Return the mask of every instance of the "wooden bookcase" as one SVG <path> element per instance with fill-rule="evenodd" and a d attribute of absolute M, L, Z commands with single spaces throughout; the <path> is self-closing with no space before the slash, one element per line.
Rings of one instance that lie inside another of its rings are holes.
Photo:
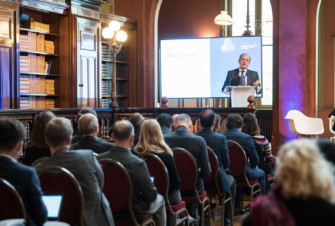
<path fill-rule="evenodd" d="M 59 20 L 62 15 L 55 13 L 48 13 L 41 11 L 35 10 L 21 6 L 20 11 L 19 45 L 20 50 L 19 63 L 19 105 L 20 109 L 28 108 L 32 109 L 55 108 L 59 108 L 59 78 L 60 74 L 59 39 Z"/>
<path fill-rule="evenodd" d="M 131 104 L 135 101 L 130 94 L 138 89 L 133 85 L 137 80 L 137 34 L 136 23 L 128 20 L 122 17 L 113 17 L 108 18 L 102 14 L 102 29 L 108 26 L 109 22 L 112 20 L 116 20 L 120 22 L 122 26 L 121 29 L 126 32 L 128 37 L 126 41 L 123 45 L 121 51 L 117 55 L 115 60 L 116 66 L 116 90 L 117 98 L 116 100 L 120 108 L 121 107 L 129 107 L 133 105 L 136 106 L 135 104 Z M 109 107 L 111 100 L 112 78 L 112 73 L 114 62 L 114 60 L 108 45 L 107 41 L 102 36 L 102 40 L 101 44 L 102 48 L 101 77 L 101 108 Z"/>

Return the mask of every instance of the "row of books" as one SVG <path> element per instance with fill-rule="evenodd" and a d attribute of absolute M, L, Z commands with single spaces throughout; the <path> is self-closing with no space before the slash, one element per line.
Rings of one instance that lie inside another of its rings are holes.
<path fill-rule="evenodd" d="M 103 78 L 111 78 L 112 76 L 113 64 L 111 63 L 103 63 L 102 65 L 101 74 Z M 119 78 L 125 78 L 125 67 L 121 66 L 117 66 L 116 69 L 116 77 Z"/>
<path fill-rule="evenodd" d="M 40 109 L 51 108 L 55 108 L 55 99 L 51 98 L 41 97 L 20 97 L 20 109 Z"/>
<path fill-rule="evenodd" d="M 20 94 L 44 94 L 55 95 L 55 80 L 53 79 L 47 79 L 44 77 L 40 77 L 33 75 L 21 75 L 20 78 Z"/>
<path fill-rule="evenodd" d="M 50 69 L 50 68 L 46 68 L 46 61 L 45 56 L 41 55 L 31 54 L 27 54 L 29 55 L 21 55 L 20 58 L 20 72 L 27 72 L 44 73 L 48 73 Z"/>
<path fill-rule="evenodd" d="M 110 51 L 108 46 L 104 45 L 102 45 L 102 59 L 105 60 L 113 60 L 113 56 Z M 116 55 L 116 60 L 119 61 L 126 61 L 127 57 L 126 51 L 125 51 L 123 47 L 120 52 Z"/>
<path fill-rule="evenodd" d="M 30 29 L 33 30 L 44 32 L 45 32 L 49 33 L 50 31 L 50 25 L 48 24 L 43 23 L 35 21 L 34 22 L 31 18 L 30 25 Z"/>
<path fill-rule="evenodd" d="M 28 34 L 27 35 L 21 34 L 19 39 L 20 41 L 20 48 L 21 50 L 34 51 L 52 54 L 54 54 L 55 50 L 54 42 L 53 41 L 45 40 L 45 35 L 43 34 L 39 34 L 32 32 L 28 32 Z"/>
<path fill-rule="evenodd" d="M 103 80 L 101 84 L 101 89 L 103 97 L 105 95 L 111 95 L 111 85 L 112 85 L 111 81 L 109 81 Z"/>

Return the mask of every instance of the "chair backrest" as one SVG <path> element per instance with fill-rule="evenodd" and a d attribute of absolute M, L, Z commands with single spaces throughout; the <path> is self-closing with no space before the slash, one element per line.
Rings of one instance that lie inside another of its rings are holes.
<path fill-rule="evenodd" d="M 217 180 L 218 172 L 218 168 L 219 166 L 216 154 L 215 153 L 211 148 L 207 146 L 208 157 L 211 168 L 211 172 L 209 176 L 204 179 L 204 183 L 206 184 L 214 182 Z"/>
<path fill-rule="evenodd" d="M 217 157 L 215 153 L 211 148 L 207 146 L 207 148 L 208 156 L 211 168 L 211 172 L 209 176 L 204 179 L 205 186 L 205 188 L 207 184 L 214 184 L 217 194 L 218 192 L 220 196 L 221 195 L 221 191 L 218 184 L 218 177 L 219 169 L 219 165 Z M 207 191 L 207 188 L 206 189 Z"/>
<path fill-rule="evenodd" d="M 102 167 L 104 174 L 104 184 L 103 191 L 110 204 L 111 209 L 113 214 L 126 210 L 127 212 L 132 205 L 132 201 L 133 191 L 131 179 L 126 169 L 122 164 L 115 160 L 105 158 L 107 159 L 100 159 L 99 161 Z"/>
<path fill-rule="evenodd" d="M 230 162 L 230 166 L 229 167 L 231 171 L 231 175 L 234 177 L 240 176 L 241 175 L 245 175 L 246 171 L 247 158 L 243 149 L 237 142 L 231 140 L 227 140 L 229 153 Z"/>
<path fill-rule="evenodd" d="M 151 176 L 154 178 L 154 184 L 157 189 L 159 194 L 161 194 L 165 199 L 167 203 L 168 200 L 169 178 L 169 175 L 166 167 L 162 160 L 157 156 L 155 154 L 149 153 L 140 153 L 138 156 L 146 161 L 147 166 Z"/>
<path fill-rule="evenodd" d="M 180 187 L 181 192 L 186 191 L 193 189 L 194 189 L 196 193 L 196 183 L 198 178 L 198 174 L 197 165 L 195 160 L 193 156 L 186 150 L 182 148 L 176 147 L 177 148 L 172 148 L 172 150 L 174 154 L 174 158 L 178 172 L 180 178 L 181 184 L 181 189 Z"/>
<path fill-rule="evenodd" d="M 13 219 L 22 219 L 26 220 L 26 214 L 24 206 L 24 204 L 21 197 L 15 188 L 9 182 L 4 179 L 0 178 L 0 210 L 1 208 L 0 215 L 0 220 Z"/>
<path fill-rule="evenodd" d="M 322 119 L 309 117 L 305 115 L 301 112 L 297 110 L 290 110 L 285 117 L 287 120 L 288 118 L 290 131 L 297 134 L 306 135 L 318 135 L 324 133 L 324 128 Z"/>
<path fill-rule="evenodd" d="M 83 225 L 83 216 L 84 202 L 82 190 L 80 184 L 72 173 L 66 169 L 58 166 L 52 166 L 44 168 L 39 174 L 39 177 L 41 185 L 42 190 L 44 194 L 62 194 L 63 198 L 59 215 L 58 220 L 72 225 L 75 224 Z"/>

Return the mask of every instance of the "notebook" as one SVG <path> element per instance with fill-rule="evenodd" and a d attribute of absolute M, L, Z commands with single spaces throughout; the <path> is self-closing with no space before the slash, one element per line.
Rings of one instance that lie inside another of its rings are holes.
<path fill-rule="evenodd" d="M 55 195 L 43 195 L 42 198 L 45 205 L 47 209 L 48 213 L 48 220 L 57 220 L 58 218 L 61 207 L 62 201 L 62 196 L 61 194 L 57 194 Z"/>

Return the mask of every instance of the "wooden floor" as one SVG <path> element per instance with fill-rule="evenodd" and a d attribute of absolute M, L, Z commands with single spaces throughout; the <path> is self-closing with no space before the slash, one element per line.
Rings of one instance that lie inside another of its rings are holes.
<path fill-rule="evenodd" d="M 220 206 L 216 208 L 215 209 L 215 221 L 211 220 L 211 226 L 222 226 L 222 221 L 221 206 Z M 234 217 L 233 225 L 236 226 L 241 226 L 241 219 L 244 217 L 241 215 L 237 216 Z"/>

